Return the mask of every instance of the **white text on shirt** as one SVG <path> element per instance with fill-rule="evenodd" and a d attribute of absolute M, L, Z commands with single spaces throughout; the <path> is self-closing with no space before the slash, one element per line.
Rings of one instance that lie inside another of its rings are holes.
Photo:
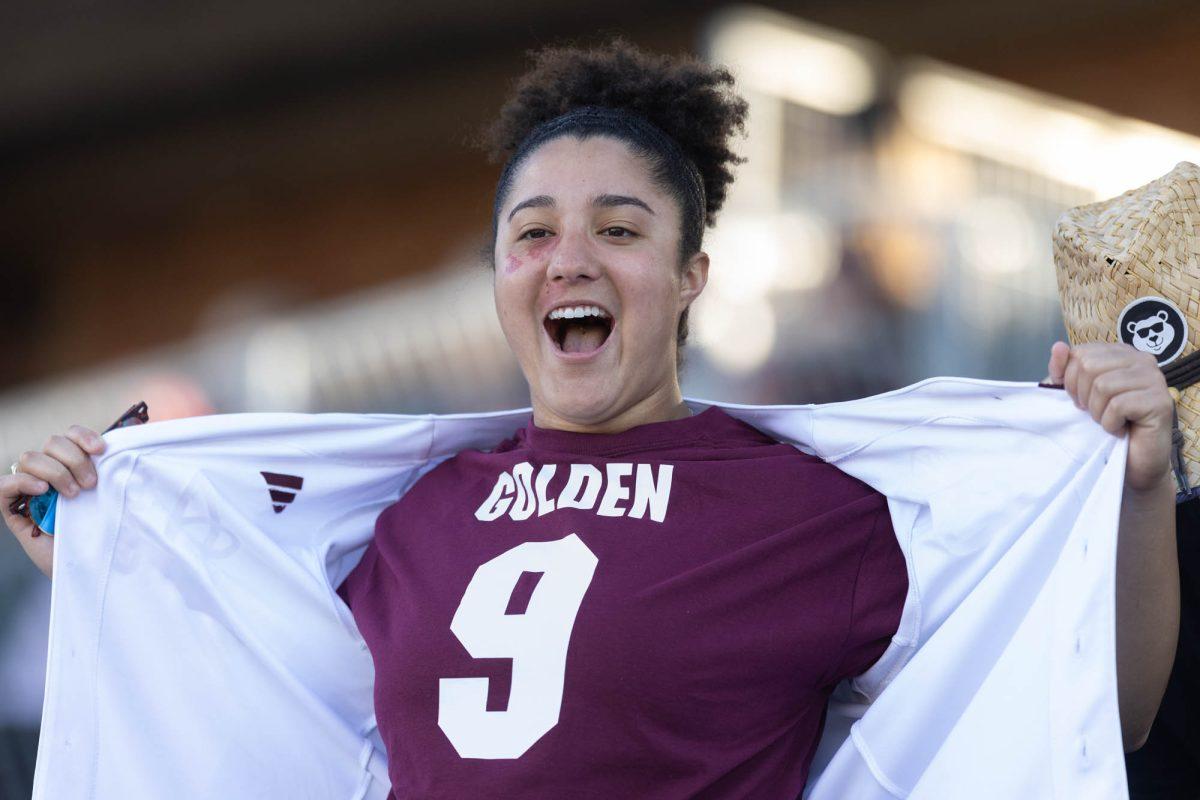
<path fill-rule="evenodd" d="M 476 509 L 475 516 L 481 521 L 492 521 L 506 514 L 513 520 L 524 520 L 534 515 L 541 516 L 558 508 L 596 509 L 597 515 L 613 517 L 627 516 L 640 519 L 649 514 L 651 521 L 662 522 L 665 518 L 669 501 L 673 469 L 671 464 L 657 465 L 657 477 L 654 465 L 608 462 L 603 473 L 596 465 L 580 463 L 571 464 L 567 482 L 556 498 L 548 496 L 548 486 L 559 465 L 543 463 L 534 476 L 534 466 L 528 462 L 520 462 L 511 471 L 500 474 L 489 497 Z M 632 487 L 626 482 L 633 477 Z"/>

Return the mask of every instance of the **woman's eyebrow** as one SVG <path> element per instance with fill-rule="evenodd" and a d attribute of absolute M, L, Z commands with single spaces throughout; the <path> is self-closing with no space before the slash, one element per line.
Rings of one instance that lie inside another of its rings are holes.
<path fill-rule="evenodd" d="M 539 195 L 527 199 L 515 205 L 508 215 L 506 220 L 510 221 L 517 212 L 526 208 L 548 207 L 552 207 L 556 204 L 552 197 L 545 195 Z"/>
<path fill-rule="evenodd" d="M 617 195 L 609 194 L 602 194 L 593 199 L 593 206 L 607 208 L 625 205 L 630 205 L 642 208 L 649 213 L 653 215 L 655 213 L 649 205 L 640 199 L 632 196 Z"/>

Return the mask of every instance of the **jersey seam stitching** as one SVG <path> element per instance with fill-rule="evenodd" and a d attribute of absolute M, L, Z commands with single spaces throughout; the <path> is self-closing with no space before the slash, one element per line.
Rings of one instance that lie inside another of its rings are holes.
<path fill-rule="evenodd" d="M 861 578 L 861 574 L 868 550 L 876 535 L 881 514 L 887 511 L 886 502 L 884 507 L 877 512 L 873 520 L 870 532 L 866 538 L 859 556 L 854 582 L 851 594 L 850 611 L 849 620 L 843 640 L 839 648 L 839 658 L 834 670 L 835 674 L 841 668 L 845 657 L 845 651 L 853 633 L 855 620 L 858 589 Z M 830 675 L 826 679 L 827 683 L 834 676 Z"/>
<path fill-rule="evenodd" d="M 985 420 L 977 417 L 948 414 L 928 418 L 888 431 L 873 439 L 855 444 L 840 452 L 826 456 L 822 454 L 822 458 L 831 463 L 845 458 L 869 447 L 887 438 L 895 436 L 915 428 L 947 420 L 958 420 L 988 426 L 1002 427 L 1009 430 L 1017 430 L 1047 440 L 1068 457 L 1073 463 L 1080 465 L 1086 462 L 1064 446 L 1056 439 L 1048 434 L 1014 425 Z M 814 442 L 815 440 L 815 423 L 819 420 L 814 416 Z"/>

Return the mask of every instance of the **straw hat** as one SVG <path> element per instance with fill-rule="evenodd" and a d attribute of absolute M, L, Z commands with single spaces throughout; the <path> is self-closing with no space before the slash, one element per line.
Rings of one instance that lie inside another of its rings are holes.
<path fill-rule="evenodd" d="M 1085 342 L 1123 342 L 1155 355 L 1176 401 L 1177 420 L 1174 464 L 1181 493 L 1200 484 L 1200 386 L 1194 384 L 1200 377 L 1200 166 L 1182 161 L 1167 175 L 1112 199 L 1070 209 L 1061 216 L 1054 231 L 1053 248 L 1065 324 L 1072 345 Z"/>

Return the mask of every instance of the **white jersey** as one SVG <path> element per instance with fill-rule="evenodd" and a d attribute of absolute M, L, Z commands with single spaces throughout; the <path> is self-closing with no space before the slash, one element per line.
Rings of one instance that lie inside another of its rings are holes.
<path fill-rule="evenodd" d="M 528 410 L 465 415 L 245 414 L 204 417 L 123 429 L 107 434 L 98 489 L 59 503 L 47 683 L 34 795 L 37 800 L 161 798 L 384 798 L 390 787 L 373 715 L 372 661 L 336 588 L 362 556 L 377 516 L 436 464 L 467 448 L 489 449 L 528 421 Z M 1115 558 L 1127 438 L 1110 436 L 1062 392 L 1030 384 L 936 377 L 886 394 L 843 403 L 773 407 L 719 404 L 730 414 L 843 470 L 884 494 L 909 569 L 909 588 L 898 632 L 878 663 L 836 692 L 806 793 L 812 800 L 909 798 L 1125 798 L 1126 792 L 1115 675 Z"/>

